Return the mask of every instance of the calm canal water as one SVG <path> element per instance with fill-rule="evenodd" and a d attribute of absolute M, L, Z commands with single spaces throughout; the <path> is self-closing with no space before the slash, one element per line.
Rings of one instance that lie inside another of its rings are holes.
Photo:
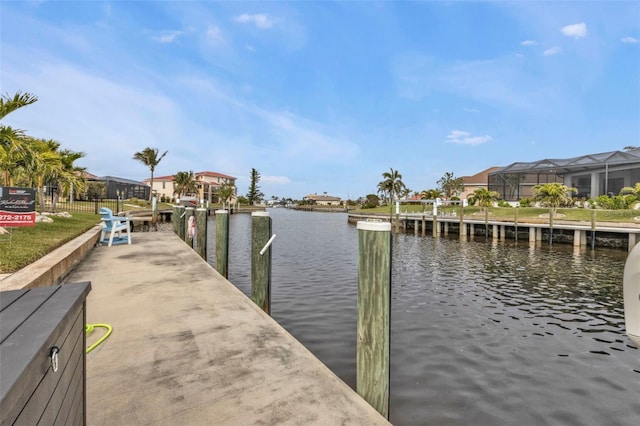
<path fill-rule="evenodd" d="M 572 425 L 640 425 L 640 353 L 624 334 L 622 276 L 626 251 L 577 249 L 561 245 L 531 247 L 528 242 L 495 242 L 477 238 L 473 241 L 405 235 L 393 235 L 390 421 L 397 425 L 497 425 L 501 424 Z M 272 247 L 272 316 L 351 387 L 355 388 L 357 272 L 357 229 L 347 222 L 346 214 L 312 213 L 270 208 L 276 238 Z M 251 216 L 239 214 L 230 216 L 230 257 L 229 280 L 250 297 L 250 254 Z M 213 219 L 209 227 L 211 245 L 215 244 Z M 215 265 L 215 252 L 210 249 L 209 262 Z"/>

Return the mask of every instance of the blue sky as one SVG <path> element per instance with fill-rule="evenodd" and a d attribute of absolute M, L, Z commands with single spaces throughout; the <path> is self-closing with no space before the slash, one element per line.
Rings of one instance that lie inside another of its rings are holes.
<path fill-rule="evenodd" d="M 170 175 L 182 170 L 213 171 L 236 176 L 239 194 L 247 193 L 251 167 L 261 173 L 260 187 L 266 196 L 299 198 L 313 192 L 353 198 L 375 192 L 383 172 L 397 168 L 408 188 L 417 191 L 436 187 L 436 181 L 448 171 L 459 177 L 519 161 L 570 157 L 640 145 L 640 2 L 365 2 L 279 2 L 7 1 L 0 3 L 0 82 L 3 95 L 25 90 L 40 97 L 38 103 L 8 115 L 4 123 L 26 130 L 32 136 L 58 140 L 63 147 L 87 153 L 78 163 L 97 175 L 112 175 L 140 180 L 149 176 L 148 168 L 130 158 L 147 146 L 169 151 L 156 170 L 156 175 Z"/>

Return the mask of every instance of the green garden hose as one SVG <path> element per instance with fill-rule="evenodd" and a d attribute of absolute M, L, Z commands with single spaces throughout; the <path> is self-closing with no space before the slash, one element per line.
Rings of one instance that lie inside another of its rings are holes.
<path fill-rule="evenodd" d="M 112 331 L 112 327 L 107 324 L 86 324 L 85 331 L 87 335 L 91 334 L 95 327 L 99 327 L 104 328 L 108 331 L 96 342 L 90 346 L 86 349 L 86 353 L 90 352 L 107 339 L 110 335 Z"/>

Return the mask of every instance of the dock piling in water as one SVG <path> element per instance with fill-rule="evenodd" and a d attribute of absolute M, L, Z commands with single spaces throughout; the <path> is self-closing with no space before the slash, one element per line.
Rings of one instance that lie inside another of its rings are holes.
<path fill-rule="evenodd" d="M 251 298 L 265 313 L 270 314 L 271 291 L 271 248 L 270 246 L 264 254 L 260 254 L 261 250 L 265 247 L 271 236 L 271 219 L 268 212 L 252 212 L 252 245 L 251 294 Z"/>
<path fill-rule="evenodd" d="M 358 269 L 357 340 L 356 391 L 373 407 L 382 415 L 389 419 L 390 369 L 390 306 L 391 284 L 391 223 L 360 221 L 357 223 L 359 252 Z"/>
<path fill-rule="evenodd" d="M 174 208 L 176 209 L 175 223 L 173 223 L 176 233 L 183 241 L 185 238 L 185 225 L 186 221 L 185 216 L 185 206 L 178 206 Z"/>
<path fill-rule="evenodd" d="M 190 247 L 193 247 L 193 240 L 192 242 L 193 235 L 190 235 L 189 230 L 190 226 L 189 222 L 189 218 L 193 216 L 194 214 L 194 208 L 192 207 L 186 207 L 185 210 L 183 232 L 184 232 L 183 239 Z"/>
<path fill-rule="evenodd" d="M 208 225 L 207 216 L 207 208 L 197 208 L 195 211 L 196 228 L 197 232 L 196 237 L 196 252 L 205 260 L 207 260 L 207 229 Z"/>
<path fill-rule="evenodd" d="M 226 278 L 228 278 L 228 271 L 229 259 L 228 255 L 229 239 L 229 213 L 225 210 L 215 210 L 216 228 L 216 269 L 220 274 Z"/>

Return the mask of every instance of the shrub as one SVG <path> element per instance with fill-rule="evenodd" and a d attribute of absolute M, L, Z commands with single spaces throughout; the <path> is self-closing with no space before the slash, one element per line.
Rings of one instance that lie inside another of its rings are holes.
<path fill-rule="evenodd" d="M 520 200 L 520 206 L 523 207 L 531 207 L 531 201 L 530 199 L 525 197 Z"/>
<path fill-rule="evenodd" d="M 596 198 L 596 203 L 600 208 L 613 210 L 628 209 L 635 200 L 635 197 L 632 195 L 619 195 L 610 197 L 606 195 L 601 195 Z"/>

